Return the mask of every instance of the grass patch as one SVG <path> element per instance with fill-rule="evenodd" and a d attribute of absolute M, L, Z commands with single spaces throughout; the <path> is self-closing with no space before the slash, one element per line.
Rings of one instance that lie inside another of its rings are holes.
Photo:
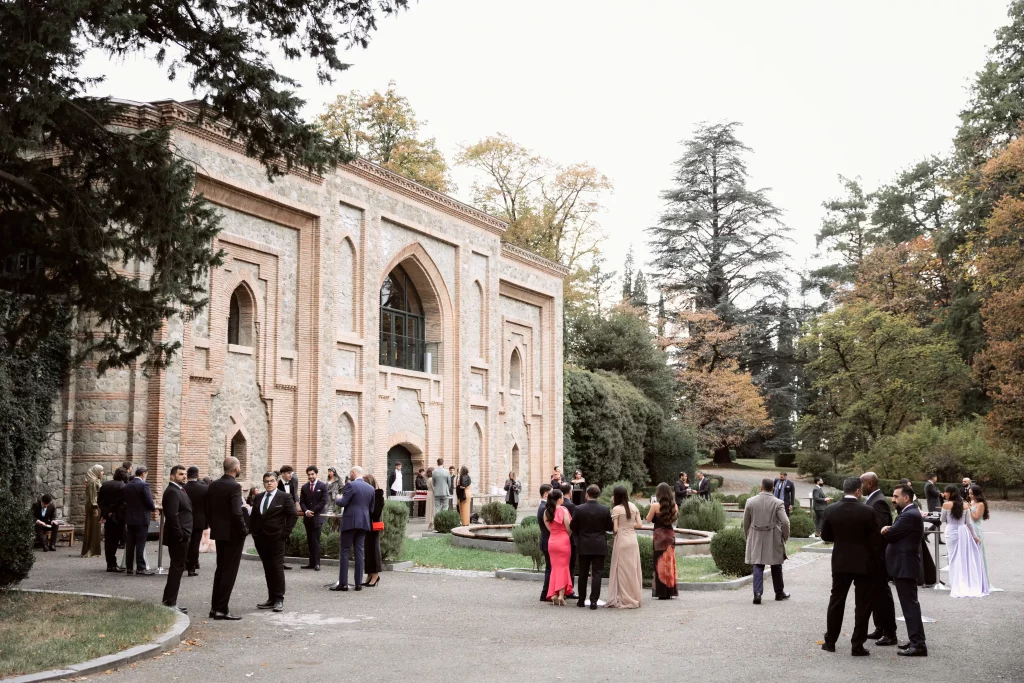
<path fill-rule="evenodd" d="M 712 557 L 696 556 L 677 558 L 677 572 L 678 580 L 684 582 L 695 582 L 714 583 L 728 581 L 737 577 L 723 575 L 718 569 Z"/>
<path fill-rule="evenodd" d="M 12 591 L 0 593 L 0 678 L 61 667 L 114 653 L 151 641 L 171 627 L 175 618 L 171 611 L 154 604 L 130 600 L 96 598 L 81 596 Z"/>
<path fill-rule="evenodd" d="M 418 566 L 468 570 L 489 571 L 512 568 L 533 568 L 533 560 L 518 553 L 509 553 L 453 546 L 449 535 L 439 537 L 410 540 L 405 541 L 401 560 L 412 561 Z"/>
<path fill-rule="evenodd" d="M 804 538 L 790 538 L 786 545 L 786 550 L 787 556 L 791 557 L 800 551 L 805 546 L 818 541 L 818 539 Z"/>

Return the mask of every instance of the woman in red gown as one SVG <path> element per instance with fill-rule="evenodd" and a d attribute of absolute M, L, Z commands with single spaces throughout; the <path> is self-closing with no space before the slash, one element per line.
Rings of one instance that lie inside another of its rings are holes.
<path fill-rule="evenodd" d="M 549 495 L 544 516 L 545 523 L 550 533 L 548 548 L 551 565 L 551 573 L 547 597 L 556 605 L 565 605 L 565 595 L 573 595 L 573 581 L 569 565 L 571 557 L 570 530 L 571 517 L 568 511 L 563 505 L 563 494 L 556 488 Z"/>

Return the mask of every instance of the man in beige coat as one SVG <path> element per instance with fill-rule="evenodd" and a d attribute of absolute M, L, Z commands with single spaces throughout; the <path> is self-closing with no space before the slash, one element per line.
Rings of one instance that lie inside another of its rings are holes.
<path fill-rule="evenodd" d="M 760 604 L 763 591 L 763 577 L 765 565 L 769 565 L 777 601 L 786 600 L 791 596 L 784 591 L 782 564 L 786 558 L 785 546 L 790 534 L 790 524 L 783 502 L 773 496 L 773 483 L 770 478 L 762 479 L 760 492 L 746 501 L 743 522 L 743 529 L 746 540 L 745 563 L 753 565 L 754 571 L 753 589 L 754 593 L 753 604 Z"/>

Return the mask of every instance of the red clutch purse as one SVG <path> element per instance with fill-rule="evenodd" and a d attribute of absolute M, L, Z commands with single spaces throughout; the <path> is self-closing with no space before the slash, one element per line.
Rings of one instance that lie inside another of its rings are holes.
<path fill-rule="evenodd" d="M 377 522 L 372 522 L 371 527 L 373 531 L 384 531 L 384 524 L 382 520 Z"/>

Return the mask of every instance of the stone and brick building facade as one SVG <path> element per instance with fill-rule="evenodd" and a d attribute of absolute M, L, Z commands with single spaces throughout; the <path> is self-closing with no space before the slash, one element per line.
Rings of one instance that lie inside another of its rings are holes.
<path fill-rule="evenodd" d="M 502 486 L 509 469 L 519 473 L 527 498 L 562 458 L 562 285 L 563 267 L 502 241 L 506 223 L 368 162 L 356 161 L 322 177 L 297 170 L 268 182 L 264 168 L 214 124 L 196 125 L 188 103 L 165 101 L 129 106 L 119 124 L 129 129 L 174 124 L 172 143 L 198 170 L 197 188 L 224 215 L 215 246 L 224 252 L 223 264 L 209 274 L 209 306 L 195 315 L 167 320 L 163 334 L 183 346 L 167 369 L 143 371 L 142 365 L 97 376 L 95 364 L 85 364 L 73 373 L 61 398 L 54 435 L 38 467 L 40 489 L 53 493 L 65 515 L 80 522 L 86 469 L 99 462 L 108 475 L 124 460 L 148 466 L 154 491 L 162 489 L 171 465 L 199 466 L 202 476 L 219 476 L 221 459 L 232 453 L 242 460 L 242 482 L 259 481 L 262 472 L 290 464 L 301 474 L 307 465 L 334 466 L 343 474 L 354 463 L 375 474 L 382 485 L 391 461 L 404 460 L 408 469 L 443 462 L 469 468 L 477 495 Z"/>

